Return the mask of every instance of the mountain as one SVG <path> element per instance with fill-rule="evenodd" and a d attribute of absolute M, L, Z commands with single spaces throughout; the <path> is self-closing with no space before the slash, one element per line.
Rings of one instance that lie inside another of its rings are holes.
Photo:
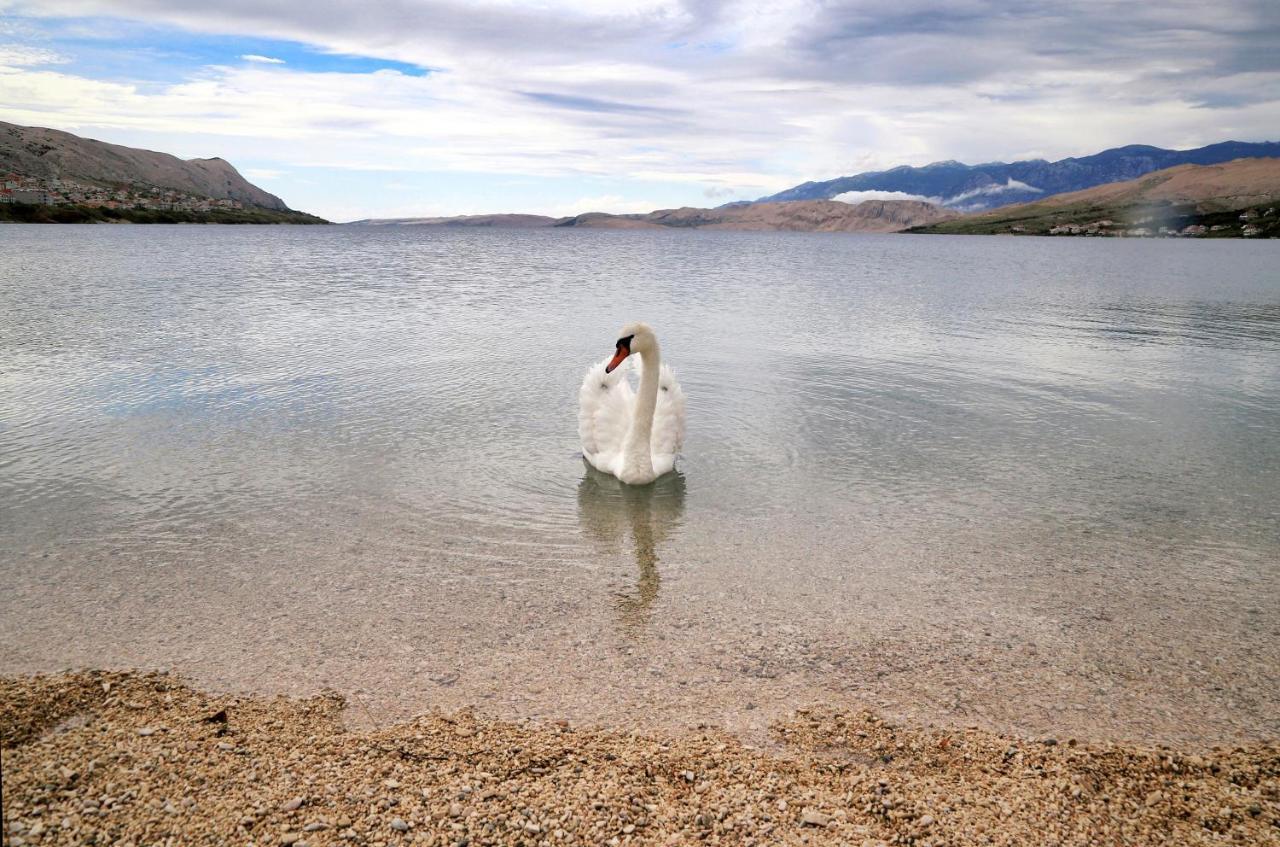
<path fill-rule="evenodd" d="M 0 174 L 11 173 L 43 180 L 63 179 L 103 186 L 136 185 L 156 186 L 202 197 L 239 202 L 245 206 L 278 211 L 290 211 L 281 199 L 249 183 L 231 164 L 220 158 L 183 160 L 172 155 L 111 144 L 52 129 L 20 126 L 0 121 Z"/>
<path fill-rule="evenodd" d="M 832 201 L 797 201 L 793 202 L 765 203 L 708 209 L 690 207 L 652 212 L 646 215 L 608 215 L 600 213 L 581 215 L 558 222 L 556 226 L 568 226 L 598 228 L 691 228 L 724 230 L 847 232 L 896 232 L 910 227 L 930 224 L 956 217 L 956 213 L 931 204 L 915 201 L 869 201 L 854 205 Z"/>
<path fill-rule="evenodd" d="M 1225 237 L 1248 235 L 1267 237 L 1280 236 L 1280 158 L 1252 158 L 1211 165 L 1182 165 L 1150 173 L 1138 178 L 1063 194 L 1033 203 L 1016 205 L 924 227 L 915 231 L 964 234 L 1028 234 L 1153 235 L 1172 230 L 1189 234 Z"/>
<path fill-rule="evenodd" d="M 847 192 L 901 192 L 964 212 L 981 211 L 1119 181 L 1130 180 L 1155 171 L 1185 164 L 1216 164 L 1242 158 L 1280 156 L 1280 142 L 1249 143 L 1230 141 L 1190 150 L 1172 150 L 1142 145 L 1113 148 L 1091 156 L 1054 161 L 1037 160 L 969 165 L 950 160 L 921 167 L 902 166 L 885 171 L 863 173 L 821 182 L 809 182 L 760 199 L 760 203 L 796 200 L 830 199 Z"/>

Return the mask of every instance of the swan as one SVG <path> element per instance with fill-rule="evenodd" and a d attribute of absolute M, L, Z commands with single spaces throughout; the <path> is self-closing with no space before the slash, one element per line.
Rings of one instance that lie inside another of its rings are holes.
<path fill-rule="evenodd" d="M 585 375 L 579 394 L 579 432 L 584 456 L 590 465 L 631 485 L 644 485 L 673 470 L 677 454 L 682 446 L 685 428 L 685 399 L 681 388 L 669 367 L 661 363 L 659 346 L 652 328 L 644 323 L 631 323 L 620 331 L 614 355 L 591 366 Z M 630 382 L 618 366 L 631 355 L 639 356 L 641 363 L 638 392 L 633 390 Z"/>

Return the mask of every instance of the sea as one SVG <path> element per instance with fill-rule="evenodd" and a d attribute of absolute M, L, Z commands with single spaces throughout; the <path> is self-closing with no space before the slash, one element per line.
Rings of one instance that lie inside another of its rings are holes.
<path fill-rule="evenodd" d="M 1214 742 L 1280 734 L 1280 242 L 381 226 L 10 226 L 0 227 L 0 673 L 84 668 L 164 668 L 211 689 L 306 695 L 330 688 L 347 697 L 352 720 L 377 724 L 428 710 L 473 707 L 499 716 L 657 727 L 716 726 L 764 740 L 771 720 L 812 703 L 870 709 L 908 721 L 1096 738 Z M 576 430 L 577 390 L 587 366 L 611 355 L 621 326 L 647 320 L 687 396 L 687 437 L 677 471 L 644 488 L 626 487 L 583 463 Z"/>

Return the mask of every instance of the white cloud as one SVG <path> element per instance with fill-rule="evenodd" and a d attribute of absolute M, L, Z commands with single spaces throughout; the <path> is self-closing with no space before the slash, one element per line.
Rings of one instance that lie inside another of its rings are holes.
<path fill-rule="evenodd" d="M 1010 177 L 1005 184 L 992 184 L 973 189 L 948 198 L 944 201 L 949 205 L 959 204 L 974 197 L 995 195 L 1012 191 L 1020 191 L 1036 193 L 1043 193 L 1042 189 L 1014 179 Z"/>
<path fill-rule="evenodd" d="M 831 198 L 836 201 L 855 205 L 866 201 L 877 200 L 908 200 L 932 203 L 941 203 L 941 198 L 896 191 L 876 190 L 867 190 L 863 191 L 851 191 L 842 193 Z"/>
<path fill-rule="evenodd" d="M 19 44 L 0 44 L 0 66 L 19 67 L 30 67 L 35 66 L 66 63 L 68 59 L 56 52 L 46 49 Z"/>
<path fill-rule="evenodd" d="M 766 7 L 741 0 L 610 0 L 605 5 L 562 0 L 382 0 L 306 7 L 291 0 L 230 0 L 210 5 L 161 0 L 0 0 L 0 13 L 37 21 L 58 15 L 65 30 L 84 20 L 137 21 L 207 33 L 286 39 L 332 53 L 370 57 L 441 69 L 424 77 L 396 73 L 309 73 L 268 56 L 247 53 L 237 67 L 210 67 L 145 85 L 53 72 L 51 52 L 32 49 L 8 63 L 0 46 L 0 119 L 69 129 L 93 128 L 100 137 L 164 149 L 192 149 L 289 170 L 299 166 L 556 179 L 564 193 L 548 202 L 568 208 L 567 198 L 592 195 L 657 197 L 656 207 L 703 201 L 706 186 L 732 187 L 741 198 L 759 197 L 802 182 L 951 158 L 972 162 L 1090 154 L 1108 146 L 1138 142 L 1187 148 L 1226 139 L 1272 139 L 1280 122 L 1280 75 L 1262 41 L 1274 28 L 1274 0 L 1223 0 L 1225 10 L 1207 20 L 1194 0 L 1169 0 L 1153 6 L 1082 0 L 1067 19 L 1040 4 L 1004 5 L 991 0 L 969 0 L 954 9 L 926 0 L 879 3 L 821 3 L 787 0 Z M 333 207 L 383 202 L 371 179 L 368 197 L 332 196 Z"/>

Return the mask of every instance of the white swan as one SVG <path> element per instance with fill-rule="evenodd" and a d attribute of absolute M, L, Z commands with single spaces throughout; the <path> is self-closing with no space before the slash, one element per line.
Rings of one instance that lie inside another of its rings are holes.
<path fill-rule="evenodd" d="M 661 364 L 659 346 L 652 329 L 645 323 L 632 323 L 621 330 L 614 355 L 590 367 L 580 388 L 579 431 L 584 457 L 594 467 L 632 485 L 643 485 L 672 470 L 683 442 L 685 427 L 685 398 L 669 367 Z M 633 390 L 619 365 L 633 353 L 641 358 L 641 372 L 638 392 Z"/>

